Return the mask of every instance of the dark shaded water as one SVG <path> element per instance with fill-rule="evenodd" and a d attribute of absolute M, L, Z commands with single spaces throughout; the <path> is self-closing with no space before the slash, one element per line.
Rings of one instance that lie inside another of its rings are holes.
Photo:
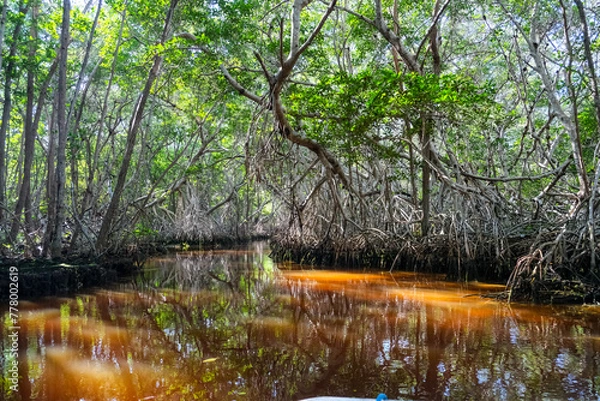
<path fill-rule="evenodd" d="M 10 363 L 7 313 L 3 320 L 2 387 L 0 397 L 9 400 L 291 400 L 314 395 L 372 396 L 385 391 L 391 398 L 413 400 L 600 400 L 600 306 L 554 308 L 510 305 L 480 298 L 477 294 L 501 289 L 494 285 L 449 283 L 428 275 L 297 270 L 297 266 L 272 264 L 261 244 L 254 244 L 250 249 L 185 253 L 147 263 L 143 274 L 117 290 L 20 304 L 19 369 L 21 376 L 18 395 L 10 391 L 8 380 Z"/>

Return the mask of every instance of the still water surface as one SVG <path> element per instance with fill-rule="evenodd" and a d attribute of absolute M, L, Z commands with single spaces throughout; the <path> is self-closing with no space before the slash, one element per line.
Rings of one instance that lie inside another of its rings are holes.
<path fill-rule="evenodd" d="M 6 314 L 3 319 L 2 398 L 9 400 L 220 400 L 284 401 L 319 395 L 368 397 L 385 391 L 392 399 L 413 400 L 600 400 L 600 306 L 550 307 L 510 305 L 479 297 L 481 293 L 500 291 L 501 287 L 476 283 L 462 284 L 445 282 L 438 276 L 403 273 L 375 273 L 316 270 L 272 263 L 263 244 L 257 243 L 246 249 L 184 253 L 147 262 L 142 275 L 114 290 L 103 290 L 70 298 L 56 298 L 20 304 L 20 394 L 11 393 L 5 378 L 10 361 L 5 351 L 9 348 Z"/>

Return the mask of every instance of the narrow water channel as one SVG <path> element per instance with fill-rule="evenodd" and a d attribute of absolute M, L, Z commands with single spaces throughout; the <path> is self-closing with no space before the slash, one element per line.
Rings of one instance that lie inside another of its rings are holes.
<path fill-rule="evenodd" d="M 374 397 L 381 392 L 400 400 L 600 400 L 600 306 L 554 307 L 511 305 L 481 298 L 479 294 L 501 290 L 496 285 L 448 283 L 436 276 L 407 273 L 376 273 L 321 270 L 271 262 L 264 244 L 257 243 L 245 249 L 183 253 L 147 262 L 141 275 L 115 289 L 96 291 L 68 298 L 56 298 L 20 303 L 19 369 L 21 376 L 18 395 L 11 392 L 6 378 L 10 359 L 2 352 L 2 400 L 215 400 L 284 401 L 319 395 Z M 3 352 L 8 349 L 7 315 L 3 312 Z"/>

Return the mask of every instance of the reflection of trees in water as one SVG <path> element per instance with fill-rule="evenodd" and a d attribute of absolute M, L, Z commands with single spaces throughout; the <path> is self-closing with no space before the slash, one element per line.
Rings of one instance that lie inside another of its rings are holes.
<path fill-rule="evenodd" d="M 541 310 L 539 317 L 527 310 L 511 310 L 502 305 L 490 309 L 480 303 L 468 307 L 399 297 L 390 301 L 386 296 L 373 300 L 372 294 L 380 290 L 369 281 L 349 283 L 348 290 L 363 288 L 364 294 L 354 293 L 350 296 L 315 288 L 298 281 L 288 281 L 286 287 L 293 300 L 287 313 L 294 318 L 295 337 L 278 336 L 283 344 L 294 349 L 296 358 L 285 375 L 299 389 L 297 394 L 308 395 L 313 393 L 348 394 L 355 389 L 359 395 L 369 395 L 383 391 L 393 395 L 426 400 L 479 398 L 486 399 L 524 399 L 556 398 L 588 399 L 597 398 L 599 391 L 597 380 L 600 357 L 598 341 L 575 337 L 575 333 L 598 333 L 600 329 L 598 320 L 562 321 Z"/>
<path fill-rule="evenodd" d="M 585 333 L 600 333 L 599 321 L 590 319 L 559 319 L 540 309 L 510 309 L 502 304 L 492 308 L 479 301 L 437 302 L 411 289 L 405 292 L 386 276 L 365 276 L 313 278 L 281 273 L 260 253 L 215 251 L 181 256 L 174 262 L 157 262 L 125 292 L 103 292 L 66 301 L 55 300 L 49 308 L 26 314 L 26 339 L 31 393 L 41 400 L 114 400 L 291 400 L 317 394 L 369 396 L 383 391 L 394 397 L 428 400 L 455 399 L 540 399 L 545 392 L 559 399 L 594 399 L 599 395 L 600 342 L 581 336 Z"/>

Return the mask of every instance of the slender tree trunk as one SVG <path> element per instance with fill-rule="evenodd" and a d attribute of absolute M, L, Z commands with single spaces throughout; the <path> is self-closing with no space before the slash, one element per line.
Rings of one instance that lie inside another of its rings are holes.
<path fill-rule="evenodd" d="M 558 91 L 554 83 L 546 66 L 545 60 L 541 53 L 541 49 L 538 29 L 539 21 L 540 3 L 538 0 L 533 7 L 531 22 L 531 28 L 528 36 L 520 25 L 519 29 L 523 32 L 523 36 L 527 43 L 535 65 L 535 71 L 539 74 L 546 92 L 549 102 L 554 112 L 565 128 L 569 135 L 573 158 L 578 176 L 579 186 L 578 198 L 582 199 L 589 194 L 589 183 L 583 155 L 580 137 L 575 122 L 576 116 L 569 116 L 565 111 L 561 103 L 557 94 Z"/>
<path fill-rule="evenodd" d="M 24 138 L 24 157 L 22 179 L 10 233 L 10 241 L 14 243 L 20 226 L 20 218 L 28 200 L 30 200 L 31 176 L 31 170 L 34 157 L 36 131 L 37 127 L 34 127 L 34 102 L 36 54 L 37 50 L 37 21 L 38 7 L 35 3 L 31 10 L 32 21 L 30 31 L 30 48 L 28 58 L 27 99 L 23 134 Z"/>
<path fill-rule="evenodd" d="M 49 184 L 54 186 L 55 190 L 54 208 L 53 209 L 54 216 L 49 216 L 49 225 L 47 228 L 45 247 L 44 252 L 46 256 L 55 257 L 60 256 L 61 252 L 62 228 L 65 218 L 66 164 L 67 122 L 66 97 L 67 99 L 67 68 L 68 46 L 70 38 L 70 0 L 63 0 L 63 14 L 62 18 L 59 56 L 60 54 L 57 101 L 57 114 L 58 144 L 56 150 L 56 161 L 55 182 Z"/>
<path fill-rule="evenodd" d="M 24 15 L 27 13 L 30 2 L 25 3 L 22 1 L 18 11 L 22 17 L 17 20 L 13 33 L 13 40 L 10 48 L 8 62 L 7 66 L 5 70 L 4 99 L 2 114 L 2 121 L 0 125 L 0 226 L 4 225 L 5 216 L 4 209 L 7 205 L 6 192 L 7 164 L 6 153 L 6 142 L 12 108 L 12 82 L 15 71 L 16 53 L 20 42 L 19 38 L 24 21 Z M 3 6 L 5 11 L 6 5 Z"/>
<path fill-rule="evenodd" d="M 583 33 L 585 58 L 588 65 L 590 79 L 592 84 L 593 94 L 595 109 L 598 130 L 600 134 L 600 91 L 591 47 L 591 43 L 586 15 L 584 6 L 581 0 L 574 0 L 578 10 Z"/>
<path fill-rule="evenodd" d="M 421 231 L 421 235 L 424 237 L 429 234 L 430 226 L 431 187 L 431 166 L 428 164 L 431 159 L 430 150 L 430 146 L 432 126 L 431 118 L 428 111 L 422 113 L 421 151 L 423 160 L 422 171 L 422 195 L 421 206 L 422 210 Z"/>
<path fill-rule="evenodd" d="M 411 198 L 412 202 L 416 207 L 418 204 L 418 187 L 416 182 L 417 176 L 416 178 L 417 173 L 415 167 L 415 157 L 412 144 L 408 145 L 409 157 L 409 177 L 411 189 Z M 394 68 L 397 74 L 402 74 L 401 63 L 401 58 L 396 46 L 391 46 Z M 399 24 L 397 23 L 398 19 L 398 0 L 394 0 L 393 7 L 393 20 L 394 18 L 393 32 L 396 37 L 399 33 Z M 405 132 L 409 132 L 411 129 L 411 121 L 407 118 L 404 119 L 405 128 Z M 428 227 L 429 223 L 421 224 L 421 231 L 424 227 Z M 400 84 L 400 91 L 404 90 L 402 81 Z M 429 189 L 425 192 L 429 193 Z"/>
<path fill-rule="evenodd" d="M 67 124 L 71 123 L 72 114 L 75 109 L 76 105 L 76 100 L 80 90 L 83 80 L 88 76 L 85 74 L 85 70 L 89 62 L 93 40 L 99 17 L 102 5 L 102 0 L 98 0 L 98 4 L 96 12 L 94 19 L 87 42 L 86 47 L 84 58 L 81 66 L 77 82 L 75 88 L 74 92 L 71 98 L 69 109 L 67 117 Z"/>
<path fill-rule="evenodd" d="M 79 235 L 82 229 L 81 217 L 77 217 L 77 196 L 79 193 L 79 175 L 78 160 L 77 156 L 80 148 L 80 144 L 76 147 L 72 147 L 70 162 L 72 189 L 72 199 L 73 205 L 72 207 L 75 218 L 77 224 L 73 230 L 73 232 L 69 249 L 71 250 L 76 243 Z M 86 101 L 88 92 L 92 84 L 93 80 L 91 79 L 95 74 L 102 61 L 100 59 L 93 69 L 82 93 L 81 100 L 72 127 L 72 132 L 78 132 Z"/>
<path fill-rule="evenodd" d="M 99 156 L 101 151 L 104 135 L 103 136 L 108 107 L 108 102 L 115 74 L 119 51 L 122 40 L 122 35 L 125 22 L 127 7 L 126 8 L 127 0 L 125 0 L 118 34 L 115 48 L 113 53 L 112 64 L 108 81 L 103 100 L 100 118 L 98 122 L 98 131 L 95 137 L 95 145 L 92 151 L 90 141 L 88 143 L 88 173 L 86 179 L 86 188 L 84 192 L 83 198 L 79 215 L 79 219 L 82 220 L 86 212 L 95 202 L 94 200 L 97 194 L 94 188 L 94 182 L 99 163 Z M 79 224 L 74 232 L 72 244 L 74 244 L 83 228 Z M 91 245 L 95 248 L 95 244 Z"/>
<path fill-rule="evenodd" d="M 48 90 L 58 67 L 58 55 L 54 60 L 50 68 L 49 72 L 41 86 L 35 111 L 32 129 L 34 141 L 36 138 L 39 125 L 47 98 Z M 32 217 L 32 212 L 33 208 L 32 205 L 31 188 L 25 199 L 24 209 L 25 219 L 25 227 L 32 229 L 34 228 Z M 37 186 L 41 189 L 37 192 L 41 193 L 42 184 L 38 183 L 33 187 Z M 33 178 L 43 177 L 44 173 L 43 171 Z M 52 124 L 49 124 L 49 131 L 52 132 Z M 48 157 L 48 161 L 53 160 Z"/>
<path fill-rule="evenodd" d="M 430 110 L 421 112 L 421 155 L 423 159 L 422 170 L 422 195 L 421 204 L 423 216 L 421 222 L 421 235 L 427 236 L 430 230 L 431 186 L 431 167 L 429 163 L 434 156 L 431 142 L 434 126 Z M 396 11 L 394 11 L 394 29 L 389 28 L 383 16 L 383 9 L 381 0 L 375 0 L 375 19 L 361 18 L 376 28 L 383 37 L 392 45 L 394 62 L 397 66 L 399 58 L 403 61 L 409 71 L 423 75 L 424 71 L 417 59 L 419 51 L 414 54 L 403 44 L 403 40 L 398 34 Z M 432 56 L 432 66 L 434 74 L 439 75 L 441 71 L 441 58 L 439 53 L 438 32 L 438 21 L 450 1 L 446 0 L 442 5 L 441 0 L 437 0 L 434 6 L 432 22 L 421 44 L 429 43 Z"/>
<path fill-rule="evenodd" d="M 7 8 L 8 8 L 7 0 L 3 0 L 2 10 L 0 16 L 0 68 L 1 68 L 3 60 L 3 53 L 2 49 L 4 42 L 4 38 L 6 23 Z"/>
<path fill-rule="evenodd" d="M 143 117 L 146 104 L 152 88 L 160 72 L 163 59 L 162 54 L 157 54 L 154 58 L 153 64 L 143 90 L 138 99 L 131 118 L 126 143 L 126 147 L 114 191 L 102 224 L 96 243 L 96 249 L 100 251 L 104 250 L 107 246 L 113 223 L 118 211 L 120 200 L 125 184 L 129 167 L 136 141 L 137 136 Z M 174 11 L 179 0 L 171 0 L 170 6 L 167 14 L 161 39 L 161 44 L 164 44 L 171 35 L 171 23 Z"/>
<path fill-rule="evenodd" d="M 92 79 L 102 60 L 97 63 L 89 75 L 84 73 L 88 65 L 92 47 L 95 32 L 102 6 L 102 0 L 98 0 L 97 8 L 94 19 L 87 42 L 84 58 L 80 70 L 79 76 L 71 100 L 67 120 L 68 127 L 72 127 L 72 132 L 77 133 L 85 105 L 87 93 L 92 83 Z M 78 146 L 72 150 L 70 162 L 71 168 L 71 180 L 73 187 L 72 191 L 73 213 L 78 224 L 74 228 L 69 250 L 70 251 L 77 242 L 81 228 L 81 222 L 77 215 L 76 197 L 79 193 L 79 173 L 77 159 L 79 148 Z M 89 77 L 83 91 L 74 123 L 73 116 L 81 86 L 85 77 Z"/>
<path fill-rule="evenodd" d="M 584 6 L 581 0 L 574 0 L 577 7 L 582 28 L 584 40 L 584 49 L 586 61 L 588 65 L 589 75 L 592 85 L 597 130 L 597 134 L 600 134 L 600 91 L 598 85 L 598 79 L 596 75 L 594 60 L 591 49 L 591 43 L 586 15 Z M 592 191 L 588 206 L 588 235 L 590 247 L 590 271 L 595 276 L 597 267 L 596 254 L 595 212 L 596 210 L 595 200 L 598 188 L 598 185 L 600 161 L 598 161 L 595 175 L 592 187 Z"/>
<path fill-rule="evenodd" d="M 423 216 L 421 226 L 421 232 L 423 236 L 428 236 L 430 229 L 431 197 L 431 169 L 430 162 L 432 158 L 432 151 L 431 142 L 434 126 L 434 122 L 430 111 L 425 111 L 422 115 L 422 152 L 423 161 L 422 172 L 422 208 Z M 434 22 L 429 32 L 429 39 L 432 57 L 432 66 L 434 74 L 441 75 L 441 58 L 439 53 L 438 36 L 438 30 L 437 23 Z M 441 5 L 439 0 L 437 0 L 434 7 L 434 11 L 432 17 L 435 21 L 439 14 Z"/>
<path fill-rule="evenodd" d="M 79 72 L 77 81 L 74 92 L 71 98 L 67 119 L 67 126 L 72 128 L 72 133 L 77 133 L 81 119 L 88 91 L 92 83 L 95 73 L 101 62 L 101 60 L 96 64 L 89 76 L 84 72 L 88 67 L 94 36 L 102 6 L 102 0 L 98 0 L 97 8 L 94 19 L 87 42 L 83 61 Z M 76 196 L 79 192 L 79 173 L 77 160 L 77 156 L 79 149 L 79 145 L 72 148 L 70 160 L 70 164 L 72 188 L 73 213 L 77 214 L 77 208 L 75 204 L 77 200 Z M 77 98 L 81 89 L 81 85 L 86 77 L 88 78 L 87 82 L 84 88 L 74 121 L 73 120 L 73 114 L 76 108 L 77 102 Z M 80 229 L 75 229 L 72 236 L 70 245 L 73 246 L 77 240 Z"/>
<path fill-rule="evenodd" d="M 47 256 L 47 250 L 49 247 L 49 239 L 50 227 L 54 227 L 54 221 L 56 217 L 56 168 L 55 164 L 56 150 L 56 126 L 57 104 L 57 94 L 54 94 L 52 109 L 48 123 L 48 139 L 47 162 L 46 196 L 47 210 L 46 233 L 44 239 L 42 254 Z"/>

